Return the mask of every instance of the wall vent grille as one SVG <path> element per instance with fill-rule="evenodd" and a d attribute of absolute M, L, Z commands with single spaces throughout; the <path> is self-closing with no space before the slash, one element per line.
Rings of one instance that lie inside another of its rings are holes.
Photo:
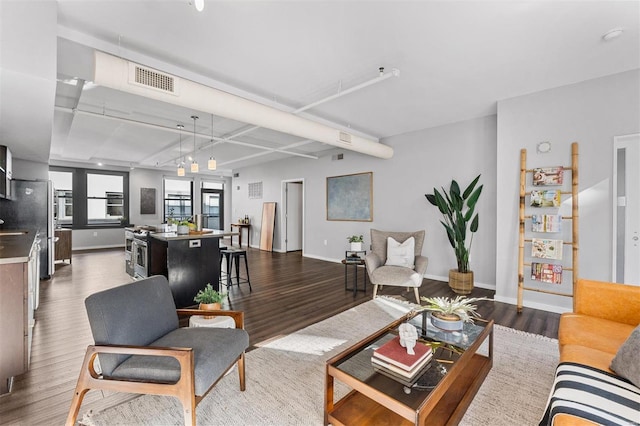
<path fill-rule="evenodd" d="M 248 198 L 251 199 L 262 199 L 263 195 L 263 182 L 256 182 L 252 183 L 248 183 Z"/>
<path fill-rule="evenodd" d="M 351 144 L 352 143 L 352 139 L 351 135 L 345 132 L 339 132 L 339 141 L 347 144 Z"/>
<path fill-rule="evenodd" d="M 151 88 L 172 94 L 176 94 L 176 81 L 175 77 L 155 71 L 151 69 L 139 66 L 134 64 L 132 80 L 136 84 Z"/>

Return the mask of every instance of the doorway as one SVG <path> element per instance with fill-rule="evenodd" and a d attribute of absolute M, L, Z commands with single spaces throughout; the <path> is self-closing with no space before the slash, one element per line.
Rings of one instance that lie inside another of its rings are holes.
<path fill-rule="evenodd" d="M 220 230 L 224 230 L 224 189 L 218 189 L 202 188 L 201 191 L 202 209 L 203 219 L 203 227 L 210 229 Z"/>
<path fill-rule="evenodd" d="M 285 252 L 302 251 L 304 244 L 303 240 L 304 206 L 304 183 L 303 179 L 295 179 L 293 180 L 283 181 L 282 185 L 283 213 L 283 228 L 284 232 L 282 246 Z"/>
<path fill-rule="evenodd" d="M 612 274 L 614 282 L 640 285 L 640 170 L 638 166 L 640 162 L 640 133 L 614 137 L 613 194 L 613 257 L 612 261 L 613 269 Z"/>

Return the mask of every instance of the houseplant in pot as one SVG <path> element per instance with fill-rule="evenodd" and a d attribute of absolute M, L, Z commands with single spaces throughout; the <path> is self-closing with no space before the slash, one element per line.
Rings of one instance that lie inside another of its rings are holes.
<path fill-rule="evenodd" d="M 354 235 L 347 237 L 348 242 L 349 240 L 350 246 L 350 250 L 353 251 L 362 251 L 363 235 Z"/>
<path fill-rule="evenodd" d="M 420 299 L 428 303 L 422 309 L 429 311 L 431 315 L 431 321 L 433 325 L 441 329 L 453 331 L 462 329 L 464 322 L 473 322 L 474 318 L 478 318 L 481 316 L 476 312 L 477 306 L 472 304 L 474 303 L 483 300 L 491 300 L 486 298 L 467 298 L 462 296 L 458 296 L 454 299 L 445 297 L 435 297 L 429 298 L 424 296 Z"/>
<path fill-rule="evenodd" d="M 199 310 L 221 310 L 221 303 L 224 299 L 226 297 L 226 293 L 221 293 L 214 289 L 209 282 L 204 289 L 199 290 L 194 299 L 195 302 L 199 303 Z M 213 316 L 204 316 L 204 318 L 213 318 Z"/>
<path fill-rule="evenodd" d="M 177 227 L 177 234 L 181 235 L 185 235 L 189 234 L 189 223 L 187 220 L 183 220 L 178 222 Z"/>
<path fill-rule="evenodd" d="M 453 291 L 459 294 L 469 294 L 473 288 L 473 273 L 469 268 L 469 256 L 474 234 L 478 229 L 479 221 L 478 213 L 474 215 L 476 204 L 482 191 L 483 185 L 476 187 L 480 177 L 479 174 L 467 187 L 462 193 L 456 180 L 452 180 L 448 193 L 443 187 L 441 192 L 434 188 L 433 194 L 424 194 L 430 203 L 438 208 L 443 217 L 441 222 L 446 230 L 449 241 L 453 248 L 457 263 L 457 269 L 449 270 L 449 284 Z"/>

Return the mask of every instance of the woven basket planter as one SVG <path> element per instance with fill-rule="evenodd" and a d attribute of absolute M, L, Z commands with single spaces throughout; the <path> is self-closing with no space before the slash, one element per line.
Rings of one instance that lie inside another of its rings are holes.
<path fill-rule="evenodd" d="M 474 276 L 472 271 L 465 273 L 461 273 L 454 269 L 449 270 L 449 286 L 454 292 L 458 294 L 465 295 L 470 294 L 474 287 Z"/>

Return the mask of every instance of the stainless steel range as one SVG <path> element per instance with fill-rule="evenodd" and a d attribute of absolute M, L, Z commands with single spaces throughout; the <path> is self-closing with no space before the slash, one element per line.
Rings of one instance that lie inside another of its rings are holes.
<path fill-rule="evenodd" d="M 132 237 L 131 252 L 133 268 L 133 275 L 134 279 L 139 279 L 148 277 L 148 269 L 149 257 L 147 240 L 149 231 L 145 230 L 139 229 L 134 231 Z"/>
<path fill-rule="evenodd" d="M 125 267 L 126 273 L 133 277 L 134 275 L 134 270 L 132 254 L 133 236 L 134 234 L 132 229 L 125 228 Z"/>

